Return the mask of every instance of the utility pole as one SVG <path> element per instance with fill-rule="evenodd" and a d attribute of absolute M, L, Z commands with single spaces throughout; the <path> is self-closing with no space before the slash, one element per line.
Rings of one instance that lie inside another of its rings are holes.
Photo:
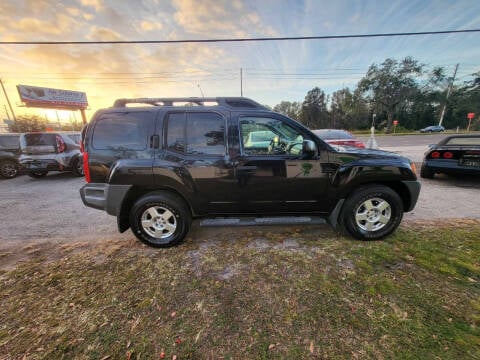
<path fill-rule="evenodd" d="M 441 126 L 443 121 L 444 115 L 446 110 L 447 102 L 451 92 L 456 75 L 459 65 L 457 62 L 454 72 L 453 77 L 448 89 L 445 101 L 441 114 L 439 122 L 439 124 L 437 125 Z"/>
<path fill-rule="evenodd" d="M 240 68 L 240 85 L 241 95 L 243 98 L 243 68 Z"/>
<path fill-rule="evenodd" d="M 4 106 L 6 115 L 8 120 L 10 120 L 10 118 L 7 107 L 6 106 L 5 104 Z"/>
<path fill-rule="evenodd" d="M 0 83 L 2 88 L 8 104 L 10 108 L 11 113 L 14 120 L 15 123 L 16 121 L 16 117 L 15 115 L 11 104 L 3 84 L 2 80 L 0 78 Z"/>

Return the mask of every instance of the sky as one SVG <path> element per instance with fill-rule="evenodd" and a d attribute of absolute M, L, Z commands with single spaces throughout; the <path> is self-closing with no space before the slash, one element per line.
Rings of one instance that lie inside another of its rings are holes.
<path fill-rule="evenodd" d="M 480 37 L 479 33 L 380 38 L 225 43 L 168 44 L 64 45 L 0 45 L 0 75 L 17 116 L 28 113 L 46 115 L 52 120 L 55 112 L 22 107 L 16 88 L 18 84 L 82 91 L 86 92 L 89 104 L 88 117 L 101 108 L 111 106 L 116 98 L 142 97 L 241 96 L 240 68 L 242 72 L 243 95 L 273 107 L 282 101 L 302 101 L 308 91 L 317 86 L 328 94 L 347 86 L 353 89 L 372 63 L 380 64 L 387 58 L 401 59 L 409 55 L 429 67 L 442 66 L 452 75 L 455 64 L 459 63 L 456 84 L 471 79 L 471 74 L 480 71 Z M 312 36 L 480 29 L 480 0 L 402 0 L 380 1 L 344 0 L 326 1 L 169 0 L 66 0 L 62 1 L 38 0 L 1 0 L 0 5 L 0 41 L 72 41 L 157 40 Z M 0 92 L 0 118 L 7 118 L 5 97 Z M 59 111 L 62 120 L 74 119 L 69 112 Z"/>

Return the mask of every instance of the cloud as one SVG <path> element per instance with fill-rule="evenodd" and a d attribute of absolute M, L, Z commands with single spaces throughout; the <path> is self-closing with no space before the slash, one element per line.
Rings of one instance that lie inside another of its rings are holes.
<path fill-rule="evenodd" d="M 95 41 L 119 41 L 123 40 L 121 36 L 116 32 L 110 29 L 103 27 L 96 26 L 92 26 L 90 30 L 90 32 L 87 37 L 92 40 Z"/>
<path fill-rule="evenodd" d="M 147 21 L 149 20 L 144 20 L 140 22 L 139 27 L 141 31 L 145 32 L 149 32 L 154 30 L 158 30 L 162 28 L 162 24 L 157 22 Z"/>
<path fill-rule="evenodd" d="M 103 1 L 101 0 L 81 0 L 81 5 L 85 7 L 89 7 L 94 8 L 96 12 L 101 12 L 104 8 Z"/>
<path fill-rule="evenodd" d="M 217 0 L 208 0 L 200 2 L 193 0 L 173 0 L 173 4 L 177 10 L 173 16 L 178 25 L 187 33 L 196 34 L 212 37 L 224 37 L 229 36 L 244 37 L 254 35 L 271 36 L 277 32 L 271 27 L 263 24 L 259 15 L 254 11 L 249 10 L 241 1 L 222 2 L 220 6 Z"/>

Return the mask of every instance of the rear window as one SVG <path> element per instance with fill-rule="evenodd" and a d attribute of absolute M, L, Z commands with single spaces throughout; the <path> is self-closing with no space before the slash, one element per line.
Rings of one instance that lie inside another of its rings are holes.
<path fill-rule="evenodd" d="M 81 136 L 80 134 L 69 134 L 68 137 L 77 144 L 80 144 Z"/>
<path fill-rule="evenodd" d="M 450 139 L 444 144 L 447 145 L 463 145 L 467 146 L 469 145 L 480 146 L 480 137 L 455 137 Z"/>
<path fill-rule="evenodd" d="M 14 149 L 19 147 L 19 135 L 7 135 L 5 136 L 0 136 L 0 148 L 9 149 Z"/>
<path fill-rule="evenodd" d="M 29 146 L 56 146 L 56 134 L 52 133 L 26 133 L 28 134 L 24 134 L 21 138 L 21 143 L 22 147 Z"/>
<path fill-rule="evenodd" d="M 154 114 L 150 112 L 132 112 L 130 113 L 111 113 L 100 118 L 96 123 L 93 132 L 93 140 L 92 142 L 93 148 L 100 150 L 144 150 L 147 146 L 148 135 L 153 121 Z"/>

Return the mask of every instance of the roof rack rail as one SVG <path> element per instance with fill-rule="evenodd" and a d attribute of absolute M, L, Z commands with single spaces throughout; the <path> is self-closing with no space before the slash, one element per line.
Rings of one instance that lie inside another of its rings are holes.
<path fill-rule="evenodd" d="M 266 110 L 268 109 L 266 107 L 248 98 L 242 97 L 180 97 L 176 98 L 142 98 L 120 99 L 115 100 L 113 107 L 126 107 L 127 104 L 143 104 L 157 106 L 175 106 L 175 103 L 192 103 L 201 106 L 206 106 L 206 103 L 215 103 L 219 105 L 232 108 L 245 107 Z"/>

